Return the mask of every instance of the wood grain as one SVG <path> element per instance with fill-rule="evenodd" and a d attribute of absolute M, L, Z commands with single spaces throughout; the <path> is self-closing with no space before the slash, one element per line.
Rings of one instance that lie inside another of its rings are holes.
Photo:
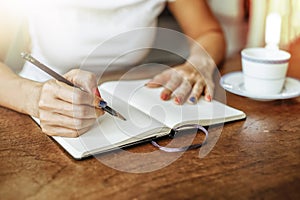
<path fill-rule="evenodd" d="M 172 157 L 177 155 L 158 152 L 149 144 L 140 145 L 125 150 L 104 154 L 95 158 L 90 158 L 80 161 L 74 160 L 53 140 L 42 133 L 40 129 L 28 116 L 0 107 L 0 199 L 300 199 L 300 105 L 300 98 L 265 102 L 261 102 L 227 93 L 226 94 L 228 104 L 244 111 L 248 119 L 210 128 L 210 135 L 217 138 L 216 146 L 203 158 L 199 158 L 199 149 L 186 152 L 173 162 L 165 167 L 157 170 L 143 173 L 129 173 L 125 171 L 140 172 L 158 167 Z M 237 56 L 228 60 L 221 69 L 222 74 L 240 69 L 240 58 Z M 156 152 L 156 156 L 144 156 L 141 161 L 140 151 L 146 153 Z M 197 135 L 196 140 L 200 140 L 201 135 Z M 118 168 L 125 169 L 124 171 L 117 170 Z M 162 141 L 162 144 L 170 142 Z"/>

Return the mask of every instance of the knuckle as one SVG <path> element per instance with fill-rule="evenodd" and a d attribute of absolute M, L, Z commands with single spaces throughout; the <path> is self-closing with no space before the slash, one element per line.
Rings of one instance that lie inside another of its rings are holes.
<path fill-rule="evenodd" d="M 38 101 L 38 108 L 40 109 L 44 109 L 53 107 L 50 102 L 55 98 L 53 95 L 53 87 L 48 84 L 45 84 L 43 88 Z"/>
<path fill-rule="evenodd" d="M 79 69 L 72 69 L 68 72 L 71 74 L 75 74 L 79 73 Z"/>
<path fill-rule="evenodd" d="M 42 126 L 47 123 L 45 121 L 44 119 L 47 119 L 46 116 L 45 112 L 42 110 L 40 110 L 39 113 L 39 117 L 41 126 Z"/>
<path fill-rule="evenodd" d="M 175 91 L 175 96 L 179 97 L 183 97 L 187 95 L 188 93 L 188 92 L 181 90 L 177 90 L 179 91 Z"/>
<path fill-rule="evenodd" d="M 90 72 L 87 72 L 85 76 L 86 76 L 87 84 L 89 88 L 92 88 L 96 86 L 97 80 L 96 75 Z"/>
<path fill-rule="evenodd" d="M 168 74 L 173 72 L 171 71 L 175 71 L 171 68 L 169 69 L 164 70 L 161 74 Z"/>
<path fill-rule="evenodd" d="M 96 83 L 96 75 L 92 73 L 88 72 L 88 74 L 87 75 L 89 80 L 94 83 L 95 81 Z"/>
<path fill-rule="evenodd" d="M 41 127 L 42 132 L 46 134 L 46 135 L 53 136 L 55 135 L 51 130 L 49 126 L 45 125 L 44 124 L 43 126 L 41 122 Z"/>
<path fill-rule="evenodd" d="M 188 79 L 187 78 L 184 82 L 183 80 L 182 88 L 183 86 L 183 90 L 190 90 L 192 87 L 192 82 L 191 84 L 192 80 Z"/>
<path fill-rule="evenodd" d="M 159 79 L 165 76 L 168 72 L 169 71 L 163 71 L 163 72 L 158 74 L 154 76 L 154 79 Z"/>
<path fill-rule="evenodd" d="M 78 132 L 76 131 L 78 130 L 76 130 L 72 131 L 69 135 L 71 135 L 69 136 L 75 138 L 79 136 Z"/>
<path fill-rule="evenodd" d="M 187 95 L 189 92 L 188 90 L 179 89 L 174 92 L 175 96 L 179 97 L 183 97 Z"/>
<path fill-rule="evenodd" d="M 53 102 L 52 98 L 50 97 L 46 98 L 40 98 L 38 102 L 38 107 L 40 111 L 40 112 L 44 110 L 48 110 L 54 108 L 56 108 L 54 104 L 53 106 L 53 103 L 50 102 Z M 40 114 L 44 114 L 42 113 L 44 112 L 40 113 Z"/>
<path fill-rule="evenodd" d="M 44 83 L 43 88 L 43 89 L 47 91 L 51 91 L 59 86 L 57 85 L 56 80 L 52 79 Z"/>
<path fill-rule="evenodd" d="M 41 98 L 38 103 L 38 105 L 39 109 L 43 109 L 48 107 L 48 104 L 46 99 L 42 98 Z"/>
<path fill-rule="evenodd" d="M 180 71 L 175 70 L 173 71 L 172 72 L 171 76 L 172 74 L 172 78 L 176 79 L 180 79 L 184 76 L 184 72 L 180 70 Z"/>
<path fill-rule="evenodd" d="M 74 77 L 78 75 L 79 73 L 79 69 L 72 69 L 66 73 L 65 76 L 67 78 Z"/>
<path fill-rule="evenodd" d="M 42 88 L 42 94 L 41 92 L 42 97 L 47 98 L 49 98 L 49 96 L 56 96 L 54 97 L 58 96 L 59 93 L 61 89 L 61 85 L 56 82 L 58 81 L 51 79 L 53 80 L 50 80 L 44 83 L 43 87 Z"/>

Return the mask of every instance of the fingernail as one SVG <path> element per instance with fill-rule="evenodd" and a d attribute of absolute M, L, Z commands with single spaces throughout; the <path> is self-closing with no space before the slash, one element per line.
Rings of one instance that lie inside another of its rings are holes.
<path fill-rule="evenodd" d="M 100 93 L 98 89 L 99 88 L 94 88 L 94 94 L 99 97 L 100 97 Z"/>
<path fill-rule="evenodd" d="M 193 96 L 189 98 L 189 101 L 194 104 L 196 103 L 196 97 Z"/>
<path fill-rule="evenodd" d="M 168 94 L 164 93 L 161 94 L 161 99 L 164 100 L 168 100 L 169 96 Z"/>
<path fill-rule="evenodd" d="M 175 97 L 174 101 L 175 101 L 176 104 L 181 104 L 182 103 L 182 99 L 179 97 Z"/>
<path fill-rule="evenodd" d="M 212 100 L 211 95 L 207 95 L 206 98 L 206 100 L 210 102 Z"/>

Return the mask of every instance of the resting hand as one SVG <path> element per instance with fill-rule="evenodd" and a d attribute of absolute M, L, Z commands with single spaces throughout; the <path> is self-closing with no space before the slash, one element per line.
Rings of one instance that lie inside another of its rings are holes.
<path fill-rule="evenodd" d="M 203 92 L 204 94 L 205 100 L 210 101 L 212 100 L 214 87 L 213 76 L 212 77 L 214 66 L 208 65 L 202 65 L 201 69 L 201 73 L 196 69 L 190 63 L 186 62 L 186 63 L 164 71 L 160 74 L 157 75 L 146 85 L 151 88 L 163 86 L 164 90 L 161 93 L 161 100 L 170 100 L 174 95 L 174 102 L 180 105 L 187 101 L 192 104 L 196 104 L 200 97 Z"/>
<path fill-rule="evenodd" d="M 54 80 L 49 80 L 43 84 L 38 105 L 39 107 L 39 118 L 42 131 L 49 135 L 54 136 L 76 137 L 89 130 L 96 120 L 97 116 L 103 115 L 103 110 L 94 108 L 95 101 L 99 101 L 100 97 L 99 91 L 98 92 L 96 78 L 92 73 L 78 70 L 72 70 L 63 76 L 67 79 L 84 90 L 84 91 L 67 85 L 64 83 Z M 95 94 L 99 96 L 99 97 L 95 98 Z"/>

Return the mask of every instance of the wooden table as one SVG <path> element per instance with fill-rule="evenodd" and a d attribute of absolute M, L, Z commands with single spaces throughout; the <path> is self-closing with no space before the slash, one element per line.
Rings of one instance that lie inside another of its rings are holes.
<path fill-rule="evenodd" d="M 225 124 L 214 148 L 204 158 L 199 158 L 199 149 L 185 152 L 182 156 L 169 165 L 158 170 L 146 173 L 131 173 L 120 171 L 103 164 L 100 160 L 115 161 L 118 166 L 125 166 L 128 171 L 142 171 L 151 165 L 155 165 L 168 155 L 162 153 L 161 159 L 135 160 L 126 154 L 126 152 L 135 153 L 153 151 L 154 149 L 150 144 L 146 144 L 131 148 L 123 152 L 116 152 L 105 154 L 99 159 L 91 158 L 79 161 L 73 159 L 53 140 L 42 133 L 40 129 L 28 116 L 0 107 L 0 199 L 156 199 L 300 199 L 300 98 L 262 102 L 226 93 L 228 105 L 241 109 L 248 115 L 246 120 Z M 222 74 L 236 70 L 240 70 L 240 57 L 236 56 L 228 60 L 221 70 Z"/>

